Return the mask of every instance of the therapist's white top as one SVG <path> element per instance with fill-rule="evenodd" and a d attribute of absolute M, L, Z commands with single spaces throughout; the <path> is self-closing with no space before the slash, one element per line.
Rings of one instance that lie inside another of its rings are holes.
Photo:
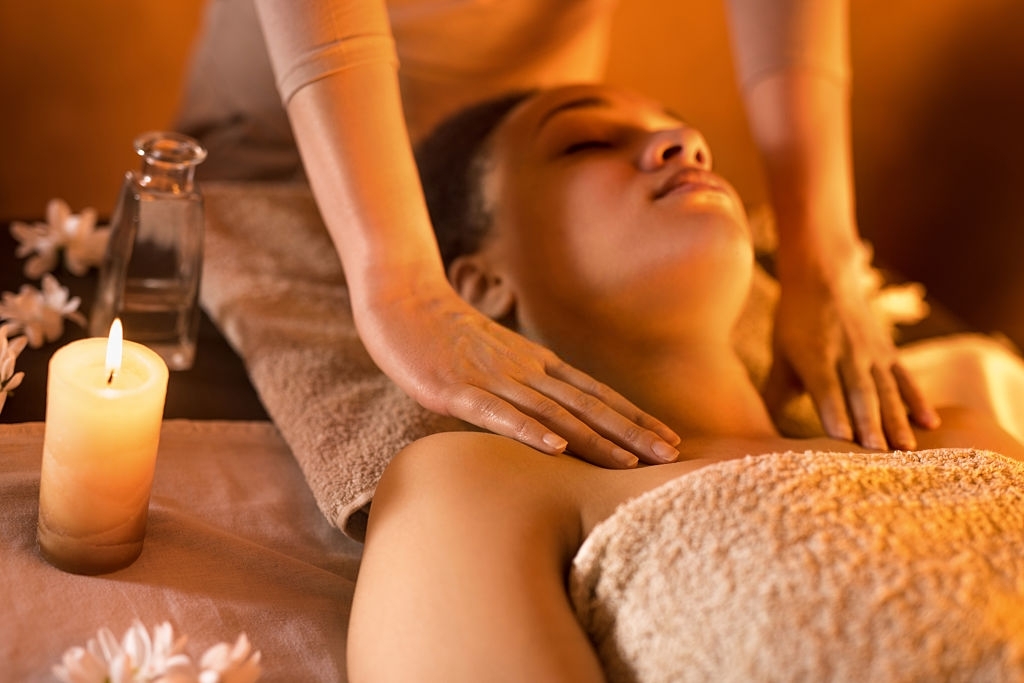
<path fill-rule="evenodd" d="M 178 127 L 200 138 L 211 151 L 204 169 L 206 177 L 249 178 L 280 178 L 298 174 L 301 166 L 282 104 L 307 83 L 368 60 L 396 61 L 406 118 L 413 140 L 425 134 L 444 116 L 473 101 L 518 89 L 601 78 L 605 68 L 612 15 L 617 0 L 390 0 L 386 3 L 346 0 L 211 0 L 194 55 Z"/>
<path fill-rule="evenodd" d="M 316 80 L 369 61 L 385 61 L 397 64 L 405 117 L 413 141 L 419 139 L 448 114 L 472 102 L 515 90 L 561 83 L 598 80 L 604 73 L 616 0 L 229 0 L 209 0 L 206 22 L 195 51 L 178 128 L 202 139 L 211 153 L 200 170 L 208 177 L 279 178 L 297 174 L 301 166 L 283 106 L 297 90 Z M 728 0 L 733 22 L 734 57 L 744 87 L 773 72 L 794 66 L 842 81 L 848 78 L 844 22 L 845 13 L 835 0 Z"/>

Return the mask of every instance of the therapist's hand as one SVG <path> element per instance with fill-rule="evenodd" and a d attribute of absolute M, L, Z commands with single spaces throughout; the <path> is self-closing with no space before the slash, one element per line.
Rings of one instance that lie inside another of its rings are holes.
<path fill-rule="evenodd" d="M 653 464 L 674 460 L 679 437 L 661 422 L 643 412 L 619 394 L 559 359 L 555 354 L 491 320 L 466 303 L 445 282 L 376 293 L 369 304 L 356 312 L 361 338 L 377 364 L 397 384 L 424 407 L 517 440 L 550 454 L 566 451 L 596 465 L 615 468 L 634 466 L 638 460 Z"/>
<path fill-rule="evenodd" d="M 770 409 L 778 408 L 797 388 L 805 389 L 813 400 L 826 433 L 833 438 L 856 441 L 868 448 L 915 449 L 917 443 L 909 421 L 927 428 L 938 427 L 939 418 L 908 371 L 900 362 L 889 332 L 872 309 L 860 279 L 861 265 L 852 252 L 826 265 L 805 258 L 801 263 L 779 264 L 780 297 L 776 314 L 774 334 L 775 360 L 764 394 Z"/>

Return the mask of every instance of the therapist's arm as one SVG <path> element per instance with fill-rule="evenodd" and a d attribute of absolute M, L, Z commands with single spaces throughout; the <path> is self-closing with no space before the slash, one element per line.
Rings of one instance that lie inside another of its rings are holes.
<path fill-rule="evenodd" d="M 856 222 L 850 136 L 850 86 L 848 8 L 845 0 L 730 0 L 728 6 L 737 72 L 753 136 L 761 152 L 779 232 L 777 268 L 781 291 L 775 326 L 775 360 L 765 397 L 773 408 L 782 403 L 791 388 L 803 387 L 810 393 L 827 434 L 837 438 L 853 439 L 870 448 L 913 448 L 917 445 L 907 417 L 924 427 L 938 426 L 939 416 L 925 400 L 913 378 L 900 363 L 890 335 L 872 311 L 861 284 L 860 239 Z"/>
<path fill-rule="evenodd" d="M 608 388 L 564 363 L 549 351 L 491 321 L 461 300 L 447 282 L 426 208 L 402 112 L 395 62 L 382 0 L 331 2 L 316 0 L 259 0 L 258 9 L 279 84 L 317 204 L 342 260 L 359 334 L 378 367 L 424 407 L 518 440 L 549 454 L 568 449 L 594 464 L 617 467 L 635 464 L 634 455 L 647 462 L 659 462 L 655 449 L 670 449 L 679 439 L 669 429 Z"/>

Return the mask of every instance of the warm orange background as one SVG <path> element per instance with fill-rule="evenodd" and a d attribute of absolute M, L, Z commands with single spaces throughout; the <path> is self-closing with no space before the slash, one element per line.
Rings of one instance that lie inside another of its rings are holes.
<path fill-rule="evenodd" d="M 926 283 L 931 292 L 983 331 L 1001 329 L 1024 346 L 1024 46 L 1024 4 L 1019 0 L 852 0 L 854 149 L 860 226 L 885 262 Z M 171 125 L 193 35 L 201 20 L 202 1 L 142 2 L 135 0 L 0 0 L 0 221 L 40 216 L 49 197 L 65 197 L 75 211 L 90 205 L 108 214 L 123 172 L 136 163 L 130 146 L 135 133 Z M 703 0 L 621 0 L 609 79 L 660 97 L 703 130 L 713 146 L 717 165 L 752 203 L 764 198 L 763 181 L 733 83 L 722 2 Z"/>

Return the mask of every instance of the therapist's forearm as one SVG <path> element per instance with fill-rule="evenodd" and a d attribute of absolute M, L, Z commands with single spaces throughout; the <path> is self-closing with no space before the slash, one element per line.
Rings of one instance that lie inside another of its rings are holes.
<path fill-rule="evenodd" d="M 857 237 L 854 201 L 850 132 L 849 87 L 848 9 L 844 0 L 731 0 L 729 4 L 731 27 L 739 79 L 751 129 L 763 159 L 780 235 L 780 260 L 787 261 L 826 260 L 851 248 Z"/>
<path fill-rule="evenodd" d="M 397 59 L 384 0 L 255 0 L 281 97 L 285 103 L 306 171 L 323 218 L 338 251 L 347 279 L 357 322 L 379 296 L 397 297 L 428 282 L 436 290 L 445 280 L 409 141 L 398 87 Z"/>
<path fill-rule="evenodd" d="M 746 95 L 750 107 L 761 112 L 752 126 L 761 148 L 779 235 L 779 255 L 780 259 L 836 255 L 852 248 L 857 239 L 847 97 L 845 88 L 831 81 L 798 72 L 778 74 L 762 81 Z"/>
<path fill-rule="evenodd" d="M 394 67 L 383 62 L 357 66 L 304 87 L 295 94 L 287 107 L 309 179 L 320 209 L 337 249 L 357 308 L 368 301 L 380 287 L 406 287 L 425 278 L 445 280 L 403 118 Z"/>

